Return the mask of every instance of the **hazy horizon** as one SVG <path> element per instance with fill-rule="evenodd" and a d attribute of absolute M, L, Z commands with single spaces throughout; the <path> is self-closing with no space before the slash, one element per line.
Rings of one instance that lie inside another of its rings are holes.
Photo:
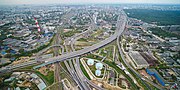
<path fill-rule="evenodd" d="M 9 1 L 5 0 L 0 0 L 0 5 L 16 5 L 31 4 L 38 4 L 36 5 L 41 4 L 180 4 L 180 0 L 120 0 L 122 1 L 118 0 L 7 0 Z"/>

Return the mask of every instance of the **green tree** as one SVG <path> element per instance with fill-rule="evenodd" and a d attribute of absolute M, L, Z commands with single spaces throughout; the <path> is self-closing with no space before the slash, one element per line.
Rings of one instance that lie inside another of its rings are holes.
<path fill-rule="evenodd" d="M 19 53 L 23 53 L 24 51 L 24 49 L 22 47 L 20 50 L 19 48 Z"/>
<path fill-rule="evenodd" d="M 11 58 L 12 55 L 8 53 L 8 54 L 5 55 L 4 58 Z"/>
<path fill-rule="evenodd" d="M 177 80 L 176 76 L 172 74 L 172 76 L 171 74 L 172 79 L 176 81 Z"/>

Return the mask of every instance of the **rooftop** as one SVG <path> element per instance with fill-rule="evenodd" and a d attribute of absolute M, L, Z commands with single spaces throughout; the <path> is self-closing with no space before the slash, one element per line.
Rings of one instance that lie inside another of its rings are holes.
<path fill-rule="evenodd" d="M 130 58 L 133 58 L 133 61 L 138 65 L 148 65 L 147 61 L 139 54 L 140 53 L 136 51 L 132 51 L 128 54 L 132 57 Z"/>
<path fill-rule="evenodd" d="M 88 65 L 93 65 L 94 64 L 94 60 L 92 59 L 88 59 L 87 62 Z"/>
<path fill-rule="evenodd" d="M 96 63 L 95 67 L 96 65 L 96 69 L 102 69 L 103 68 L 103 64 L 101 63 Z"/>
<path fill-rule="evenodd" d="M 96 76 L 100 76 L 101 75 L 101 71 L 100 70 L 96 70 L 95 73 Z"/>

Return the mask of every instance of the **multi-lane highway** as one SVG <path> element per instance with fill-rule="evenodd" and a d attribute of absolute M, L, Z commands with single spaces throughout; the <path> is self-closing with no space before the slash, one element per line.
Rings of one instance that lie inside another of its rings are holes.
<path fill-rule="evenodd" d="M 60 66 L 59 62 L 57 63 L 55 63 L 55 68 L 54 75 L 55 79 L 54 77 L 54 82 L 58 82 L 61 81 L 60 72 L 60 68 L 59 70 Z M 59 31 L 60 30 L 58 30 L 54 40 L 54 45 L 59 45 L 60 43 L 60 39 L 59 34 L 60 36 Z M 54 53 L 54 56 L 58 56 L 59 54 L 59 48 L 58 47 L 54 47 L 53 49 Z M 60 88 L 62 87 L 58 86 L 58 90 L 60 90 Z M 62 45 L 61 48 L 62 46 L 62 51 L 64 51 L 64 49 Z"/>
<path fill-rule="evenodd" d="M 81 90 L 91 90 L 88 84 L 89 84 L 93 87 L 98 90 L 104 90 L 91 82 L 86 78 L 85 77 L 82 72 L 80 68 L 79 59 L 77 57 L 74 59 L 68 61 L 69 63 L 68 65 L 67 61 L 64 61 L 65 64 L 68 70 L 71 74 L 75 80 L 78 84 Z M 65 40 L 64 46 L 65 44 L 66 51 L 69 51 L 66 44 L 69 43 L 67 44 L 72 46 L 71 47 L 72 51 L 76 51 L 75 50 L 73 46 L 76 40 L 77 40 L 85 35 L 87 35 L 87 34 L 95 29 L 96 25 L 95 25 L 93 20 L 91 18 L 91 26 L 84 32 L 77 35 L 72 36 L 69 40 L 69 38 Z M 77 67 L 78 65 L 79 67 Z M 76 59 L 76 62 L 75 60 Z"/>
<path fill-rule="evenodd" d="M 38 61 L 47 61 L 45 64 L 47 63 L 48 64 L 54 63 L 67 60 L 68 59 L 82 55 L 98 49 L 108 44 L 116 39 L 119 34 L 120 36 L 123 31 L 125 27 L 126 21 L 126 16 L 122 14 L 121 14 L 118 19 L 117 24 L 117 29 L 114 34 L 115 35 L 113 35 L 106 39 L 98 43 L 88 47 L 84 48 L 84 49 L 72 52 L 59 56 L 47 59 L 42 59 Z"/>
<path fill-rule="evenodd" d="M 150 83 L 152 85 L 159 89 L 162 90 L 162 88 L 156 84 L 154 84 L 152 81 L 148 80 L 149 79 L 143 78 L 143 76 L 138 73 L 125 59 L 124 55 L 123 55 L 122 50 L 121 50 L 122 48 L 121 48 L 120 42 L 119 42 L 120 40 L 119 39 L 120 38 L 120 35 L 118 35 L 118 37 L 117 37 L 117 45 L 118 45 L 118 49 L 122 59 L 126 66 L 127 66 L 127 68 L 129 68 L 146 86 L 150 90 L 151 90 L 150 86 L 146 82 Z M 145 82 L 145 81 L 147 81 Z"/>
<path fill-rule="evenodd" d="M 98 86 L 93 83 L 85 76 L 84 75 L 80 67 L 80 64 L 79 59 L 77 56 L 74 61 L 74 59 L 72 60 L 74 65 L 75 70 L 77 74 L 80 78 L 81 81 L 85 87 L 90 87 L 86 84 L 88 84 L 98 90 L 102 90 L 104 89 Z M 73 46 L 76 40 L 77 40 L 82 37 L 81 36 L 71 39 L 70 43 L 71 41 L 71 44 L 70 44 L 73 51 L 75 51 L 74 46 Z M 84 32 L 84 34 L 85 34 L 85 33 Z"/>
<path fill-rule="evenodd" d="M 110 43 L 116 39 L 119 35 L 121 35 L 124 30 L 126 22 L 127 18 L 126 20 L 126 15 L 123 13 L 121 13 L 118 18 L 116 26 L 117 28 L 114 34 L 108 38 L 98 43 L 88 47 L 81 50 L 71 52 L 64 54 L 60 56 L 52 57 L 54 58 L 44 59 L 38 58 L 37 61 L 46 62 L 43 64 L 52 64 L 54 63 L 63 61 L 68 60 L 72 58 L 77 57 L 81 55 L 85 54 L 98 49 Z M 79 62 L 78 58 L 76 58 L 76 62 L 73 63 L 76 63 L 75 66 L 77 65 L 77 69 L 76 67 L 75 70 L 71 72 L 73 76 L 73 79 L 74 77 L 77 81 L 77 83 L 80 83 L 81 81 L 85 83 L 83 84 L 87 83 L 96 88 L 99 90 L 103 89 L 99 87 L 90 82 L 87 78 L 83 77 L 84 78 L 80 78 L 76 75 L 81 75 L 82 77 L 82 71 L 80 69 Z M 12 66 L 10 67 L 11 69 L 14 68 L 22 66 L 23 65 L 15 65 L 17 66 Z M 28 63 L 26 64 L 32 64 L 36 61 L 32 61 Z M 86 89 L 87 87 L 85 85 L 81 84 L 79 85 L 83 85 L 80 87 L 84 87 L 84 85 Z M 77 71 L 77 74 L 73 73 L 76 71 Z M 93 29 L 94 28 L 94 24 L 93 27 L 90 29 Z M 79 70 L 81 71 L 78 71 Z"/>
<path fill-rule="evenodd" d="M 78 85 L 81 90 L 91 90 L 87 87 L 89 86 L 87 86 L 82 82 L 81 82 L 80 78 L 77 74 L 77 72 L 75 72 L 74 68 L 74 64 L 73 66 L 71 60 L 68 61 L 64 61 L 66 67 L 68 71 L 73 78 L 74 80 Z M 68 49 L 65 43 L 65 48 L 67 52 L 68 50 Z M 69 61 L 69 65 L 68 63 Z"/>
<path fill-rule="evenodd" d="M 9 72 L 13 70 L 26 67 L 31 65 L 35 65 L 39 63 L 38 62 L 34 60 L 26 62 L 20 64 L 14 65 L 10 65 L 0 68 L 0 74 L 3 73 Z"/>
<path fill-rule="evenodd" d="M 117 28 L 114 34 L 108 38 L 98 43 L 91 46 L 85 48 L 81 50 L 75 51 L 65 54 L 64 54 L 60 56 L 53 57 L 48 59 L 37 59 L 37 61 L 40 61 L 45 63 L 43 64 L 48 64 L 46 65 L 58 62 L 67 60 L 71 58 L 79 56 L 90 52 L 98 49 L 108 44 L 116 39 L 119 34 L 120 36 L 123 31 L 125 27 L 126 21 L 126 15 L 122 14 L 120 16 L 119 14 L 118 20 L 116 26 Z M 22 66 L 23 64 L 19 65 L 17 65 L 9 67 L 9 68 L 13 69 L 14 68 L 18 68 Z M 35 61 L 31 61 L 26 63 L 25 64 L 25 65 L 29 64 L 33 64 L 37 62 Z M 6 70 L 6 67 L 5 68 Z"/>
<path fill-rule="evenodd" d="M 86 31 L 82 33 L 75 35 L 65 40 L 68 41 L 69 41 L 73 52 L 69 52 L 65 54 L 58 56 L 58 52 L 56 47 L 60 47 L 62 48 L 62 52 L 64 52 L 64 48 L 63 45 L 57 45 L 59 44 L 58 41 L 51 46 L 41 51 L 37 54 L 37 56 L 36 60 L 34 60 L 20 64 L 15 65 L 11 65 L 1 68 L 0 69 L 0 73 L 3 72 L 3 73 L 7 71 L 13 70 L 19 68 L 25 67 L 31 65 L 37 64 L 37 61 L 44 62 L 45 65 L 56 63 L 55 66 L 55 81 L 59 81 L 61 80 L 58 74 L 59 72 L 58 68 L 60 68 L 60 66 L 59 62 L 64 61 L 65 61 L 65 64 L 68 70 L 75 81 L 79 86 L 81 90 L 90 90 L 89 85 L 99 90 L 101 90 L 104 88 L 99 87 L 93 83 L 84 76 L 82 71 L 81 70 L 78 56 L 85 54 L 98 49 L 108 44 L 117 39 L 118 50 L 119 50 L 121 56 L 123 61 L 130 70 L 145 84 L 148 89 L 150 89 L 149 85 L 146 84 L 146 81 L 147 82 L 159 89 L 162 90 L 163 88 L 155 84 L 151 81 L 145 78 L 142 79 L 142 76 L 126 61 L 123 54 L 121 50 L 120 41 L 119 43 L 119 38 L 124 30 L 127 20 L 127 16 L 124 14 L 126 13 L 121 13 L 118 18 L 116 26 L 116 30 L 115 33 L 108 38 L 98 43 L 80 50 L 76 51 L 75 50 L 73 46 L 74 42 L 78 39 L 82 37 L 84 35 L 90 32 L 96 28 L 96 25 L 93 23 L 91 23 L 91 27 Z M 40 55 L 46 51 L 50 49 L 50 48 L 54 48 L 55 57 L 46 59 L 39 58 Z M 74 62 L 69 61 L 69 65 L 66 61 L 71 60 L 71 58 L 76 58 L 72 60 Z M 91 17 L 91 22 L 94 22 Z M 58 36 L 57 39 L 59 38 Z"/>

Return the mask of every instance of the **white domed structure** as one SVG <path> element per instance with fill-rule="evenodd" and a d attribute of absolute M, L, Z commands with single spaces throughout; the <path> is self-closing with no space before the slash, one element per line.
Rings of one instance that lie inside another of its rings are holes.
<path fill-rule="evenodd" d="M 87 62 L 88 65 L 90 66 L 94 65 L 94 60 L 92 59 L 88 59 Z"/>
<path fill-rule="evenodd" d="M 96 70 L 95 73 L 96 76 L 100 76 L 101 75 L 101 71 L 100 70 Z"/>
<path fill-rule="evenodd" d="M 96 66 L 95 64 L 96 69 L 101 70 L 103 68 L 103 64 L 101 63 L 96 63 Z"/>

